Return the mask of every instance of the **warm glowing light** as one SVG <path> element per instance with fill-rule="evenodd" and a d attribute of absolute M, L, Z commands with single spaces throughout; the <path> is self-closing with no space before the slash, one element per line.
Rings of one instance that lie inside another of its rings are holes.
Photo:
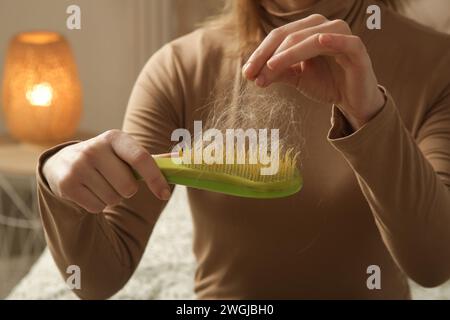
<path fill-rule="evenodd" d="M 58 33 L 52 32 L 44 32 L 40 31 L 42 32 L 33 32 L 23 33 L 19 35 L 17 37 L 20 42 L 25 44 L 29 44 L 42 45 L 53 43 L 58 41 L 62 38 L 61 37 Z"/>
<path fill-rule="evenodd" d="M 53 98 L 53 89 L 51 85 L 47 83 L 43 83 L 35 85 L 28 91 L 27 90 L 26 97 L 27 99 L 31 105 L 36 106 L 48 107 L 51 105 Z"/>
<path fill-rule="evenodd" d="M 7 52 L 2 84 L 3 87 L 0 94 L 2 100 L 0 104 L 3 108 L 6 122 L 10 135 L 16 140 L 30 144 L 42 145 L 46 147 L 71 140 L 75 134 L 79 123 L 82 111 L 82 94 L 81 85 L 74 57 L 69 44 L 63 35 L 49 31 L 33 31 L 19 34 L 12 39 Z"/>

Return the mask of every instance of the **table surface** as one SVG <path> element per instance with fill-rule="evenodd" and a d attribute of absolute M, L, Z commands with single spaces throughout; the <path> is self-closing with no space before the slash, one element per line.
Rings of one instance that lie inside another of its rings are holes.
<path fill-rule="evenodd" d="M 16 141 L 5 135 L 1 135 L 0 138 L 0 173 L 7 175 L 34 176 L 37 163 L 40 154 L 49 148 L 35 145 L 21 143 Z M 85 140 L 94 136 L 94 134 L 84 133 L 79 133 L 73 140 Z"/>

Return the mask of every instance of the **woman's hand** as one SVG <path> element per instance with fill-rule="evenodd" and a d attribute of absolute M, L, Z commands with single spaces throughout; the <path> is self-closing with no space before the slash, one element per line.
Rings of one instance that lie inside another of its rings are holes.
<path fill-rule="evenodd" d="M 108 206 L 118 205 L 124 199 L 130 198 L 138 191 L 138 183 L 132 172 L 132 167 L 141 175 L 149 188 L 160 200 L 168 200 L 170 196 L 170 188 L 151 155 L 130 136 L 118 130 L 111 130 L 87 141 L 65 147 L 46 161 L 43 167 L 43 173 L 53 193 L 61 198 L 72 201 L 91 213 L 100 213 Z"/>
<path fill-rule="evenodd" d="M 275 82 L 282 82 L 292 85 L 310 98 L 323 103 L 332 103 L 337 105 L 355 130 L 360 128 L 377 114 L 383 107 L 385 103 L 385 97 L 379 88 L 377 80 L 373 70 L 370 58 L 363 43 L 359 37 L 353 35 L 350 28 L 345 21 L 339 20 L 330 21 L 320 15 L 316 14 L 273 30 L 265 39 L 252 55 L 243 68 L 243 73 L 246 78 L 253 81 L 260 87 L 266 87 Z"/>

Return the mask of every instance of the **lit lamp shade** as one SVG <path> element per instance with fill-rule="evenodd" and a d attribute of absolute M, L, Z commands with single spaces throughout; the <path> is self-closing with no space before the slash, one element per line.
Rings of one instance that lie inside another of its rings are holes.
<path fill-rule="evenodd" d="M 29 32 L 20 34 L 13 38 L 7 53 L 3 86 L 3 106 L 7 126 L 11 135 L 18 140 L 27 143 L 42 145 L 49 145 L 68 140 L 74 136 L 81 116 L 82 106 L 81 87 L 75 62 L 68 42 L 60 34 L 52 32 Z"/>

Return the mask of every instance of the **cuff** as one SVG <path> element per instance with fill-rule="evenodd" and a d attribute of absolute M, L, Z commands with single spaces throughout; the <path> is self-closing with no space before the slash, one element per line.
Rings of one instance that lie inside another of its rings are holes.
<path fill-rule="evenodd" d="M 37 166 L 36 171 L 36 179 L 39 192 L 40 190 L 45 197 L 49 197 L 53 200 L 55 200 L 60 203 L 74 208 L 78 208 L 75 204 L 67 200 L 61 198 L 55 195 L 50 188 L 48 183 L 44 175 L 42 170 L 43 166 L 47 159 L 54 155 L 61 150 L 66 147 L 73 144 L 79 143 L 81 141 L 73 141 L 60 144 L 49 149 L 42 153 L 39 157 Z"/>
<path fill-rule="evenodd" d="M 380 87 L 385 92 L 386 98 L 386 103 L 382 110 L 372 119 L 357 131 L 353 131 L 349 130 L 349 124 L 345 117 L 337 106 L 333 106 L 331 122 L 332 126 L 328 134 L 328 141 L 337 149 L 341 151 L 349 151 L 358 147 L 362 144 L 368 141 L 375 141 L 376 143 L 375 137 L 381 133 L 386 126 L 398 117 L 396 106 L 391 96 L 384 88 Z"/>

